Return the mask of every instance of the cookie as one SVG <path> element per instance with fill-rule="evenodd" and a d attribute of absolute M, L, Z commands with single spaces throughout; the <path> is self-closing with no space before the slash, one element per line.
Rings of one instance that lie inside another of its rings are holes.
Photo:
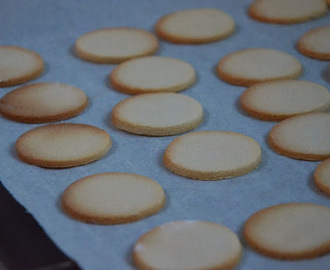
<path fill-rule="evenodd" d="M 265 48 L 250 48 L 237 51 L 229 54 L 220 60 L 217 66 L 217 72 L 219 77 L 224 81 L 231 84 L 242 86 L 250 86 L 256 83 L 284 79 L 294 79 L 300 76 L 303 70 L 300 61 L 291 55 L 277 50 Z"/>
<path fill-rule="evenodd" d="M 165 194 L 163 188 L 155 181 L 149 178 L 140 175 L 125 173 L 103 173 L 85 177 L 73 183 L 66 188 L 62 196 L 62 208 L 68 215 L 77 220 L 88 223 L 103 224 L 117 224 L 133 222 L 147 217 L 160 211 L 165 203 Z"/>
<path fill-rule="evenodd" d="M 243 229 L 244 237 L 248 244 L 258 252 L 270 257 L 278 259 L 295 260 L 305 259 L 320 256 L 330 252 L 330 208 L 325 206 L 308 203 L 289 203 L 273 206 L 259 211 L 251 216 L 246 222 Z"/>
<path fill-rule="evenodd" d="M 296 159 L 309 160 L 323 160 L 330 157 L 330 113 L 310 113 L 289 118 L 280 122 L 272 128 L 269 134 L 268 139 L 270 147 L 279 154 Z"/>
<path fill-rule="evenodd" d="M 246 89 L 241 96 L 240 100 L 242 108 L 250 115 L 261 120 L 272 121 L 278 121 L 297 115 L 312 112 L 316 112 L 327 111 L 330 107 L 330 95 L 328 90 L 321 85 L 309 81 L 287 80 L 281 80 L 279 81 L 268 82 L 256 84 Z"/>
<path fill-rule="evenodd" d="M 78 115 L 86 108 L 88 100 L 84 92 L 78 88 L 65 84 L 46 82 L 48 83 L 37 83 L 23 86 L 8 93 L 0 99 L 0 113 L 5 117 L 14 121 L 26 123 L 45 123 L 63 120 Z"/>
<path fill-rule="evenodd" d="M 150 56 L 148 57 L 143 57 L 127 61 L 119 65 L 113 69 L 110 75 L 110 81 L 113 88 L 123 93 L 130 94 L 137 94 L 157 92 L 176 92 L 181 91 L 193 85 L 196 80 L 196 73 L 194 68 L 186 62 L 175 58 L 155 56 Z"/>
<path fill-rule="evenodd" d="M 145 30 L 135 28 L 123 27 L 115 27 L 111 28 L 105 28 L 86 33 L 79 38 L 78 39 L 75 44 L 75 51 L 78 56 L 83 59 L 91 62 L 112 64 L 119 63 L 132 58 L 155 54 L 158 48 L 158 40 L 156 36 Z"/>
<path fill-rule="evenodd" d="M 134 96 L 124 100 L 119 103 L 113 108 L 111 116 L 112 124 L 117 128 L 131 133 L 152 136 L 166 136 L 178 134 L 188 131 L 197 127 L 201 122 L 203 118 L 203 109 L 200 103 L 190 97 L 174 93 L 153 93 Z"/>
<path fill-rule="evenodd" d="M 226 131 L 202 131 L 198 132 L 193 132 L 179 137 L 173 140 L 166 149 L 163 159 L 164 165 L 171 171 L 178 175 L 193 179 L 204 180 L 214 180 L 238 176 L 245 174 L 256 168 L 261 160 L 261 149 L 258 143 L 253 139 L 247 136 L 238 133 Z"/>
<path fill-rule="evenodd" d="M 171 270 L 178 269 L 182 270 L 199 269 L 231 269 L 237 265 L 241 258 L 242 250 L 242 246 L 236 234 L 226 227 L 213 222 L 195 221 L 185 220 L 183 221 L 176 221 L 164 224 L 153 229 L 143 235 L 138 239 L 133 248 L 133 260 L 138 269 L 164 269 Z"/>
<path fill-rule="evenodd" d="M 163 39 L 170 42 L 182 44 L 193 44 L 213 42 L 227 37 L 233 33 L 235 29 L 235 23 L 232 17 L 220 10 L 211 8 L 202 8 L 200 9 L 190 9 L 176 12 L 166 15 L 158 20 L 155 29 L 158 36 Z"/>
<path fill-rule="evenodd" d="M 315 58 L 321 60 L 330 60 L 330 25 L 326 26 L 313 29 L 309 31 L 302 35 L 297 44 L 297 47 L 300 52 L 305 55 L 309 57 Z"/>
<path fill-rule="evenodd" d="M 30 50 L 24 48 L 13 46 L 0 46 L 0 61 L 1 65 L 0 70 L 0 87 L 5 87 L 12 86 L 24 83 L 34 79 L 40 76 L 44 69 L 44 63 L 42 57 L 38 54 Z"/>
<path fill-rule="evenodd" d="M 109 135 L 103 130 L 90 125 L 82 124 L 61 123 L 59 124 L 50 124 L 38 127 L 28 131 L 19 137 L 16 143 L 16 149 L 18 157 L 24 162 L 42 167 L 59 168 L 71 167 L 85 164 L 99 159 L 107 153 L 111 146 L 111 140 Z"/>
<path fill-rule="evenodd" d="M 306 21 L 320 17 L 326 15 L 328 9 L 327 4 L 325 0 L 255 0 L 250 6 L 248 12 L 250 16 L 254 19 L 259 21 L 268 23 L 287 24 L 291 24 L 298 23 Z"/>
<path fill-rule="evenodd" d="M 314 181 L 317 187 L 323 192 L 328 195 L 330 195 L 330 159 L 327 159 L 318 165 L 314 173 Z"/>

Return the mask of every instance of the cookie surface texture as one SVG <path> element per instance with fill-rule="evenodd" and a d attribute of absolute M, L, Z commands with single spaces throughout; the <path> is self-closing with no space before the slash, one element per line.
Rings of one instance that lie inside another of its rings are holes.
<path fill-rule="evenodd" d="M 136 221 L 154 214 L 158 212 L 165 205 L 165 194 L 163 188 L 155 181 L 149 178 L 140 175 L 125 173 L 103 173 L 85 177 L 73 183 L 67 187 L 62 196 L 62 206 L 65 212 L 72 217 L 82 222 L 100 224 L 118 224 Z"/>
<path fill-rule="evenodd" d="M 83 59 L 92 62 L 114 64 L 133 58 L 154 54 L 158 48 L 158 38 L 150 32 L 142 29 L 123 27 L 118 27 L 116 28 L 105 28 L 86 33 L 79 38 L 78 39 L 75 44 L 75 51 L 78 56 Z"/>
<path fill-rule="evenodd" d="M 270 257 L 279 259 L 296 260 L 316 257 L 330 252 L 330 208 L 325 206 L 307 203 L 291 203 L 287 204 L 283 204 L 270 207 L 257 212 L 250 217 L 246 222 L 243 229 L 244 237 L 249 245 L 258 252 Z"/>
<path fill-rule="evenodd" d="M 193 9 L 180 11 L 169 14 L 161 18 L 156 25 L 156 32 L 158 36 L 167 41 L 175 43 L 188 44 L 206 43 L 216 41 L 225 38 L 233 33 L 235 29 L 235 23 L 231 16 L 220 10 L 208 8 L 204 8 L 200 9 Z"/>
<path fill-rule="evenodd" d="M 103 130 L 90 125 L 82 124 L 61 123 L 59 124 L 50 124 L 38 127 L 28 131 L 19 137 L 16 143 L 16 150 L 19 158 L 23 161 L 30 164 L 45 167 L 61 168 L 70 167 L 86 164 L 99 159 L 107 153 L 111 146 L 111 140 L 109 135 Z"/>
<path fill-rule="evenodd" d="M 158 93 L 154 94 L 147 94 L 139 95 L 126 99 L 119 103 L 113 108 L 111 117 L 113 125 L 118 128 L 131 133 L 153 136 L 165 136 L 179 134 L 193 129 L 199 125 L 203 118 L 203 109 L 199 102 L 190 97 L 174 93 Z"/>
<path fill-rule="evenodd" d="M 242 134 L 226 131 L 201 131 L 199 132 L 192 132 L 174 139 L 169 145 L 166 150 L 163 159 L 164 165 L 171 171 L 178 175 L 193 179 L 204 180 L 214 180 L 238 176 L 248 173 L 255 168 L 261 160 L 261 150 L 259 144 L 253 139 Z"/>
<path fill-rule="evenodd" d="M 249 14 L 253 19 L 264 22 L 268 23 L 289 24 L 298 23 L 306 21 L 323 16 L 327 13 L 327 4 L 325 0 L 255 0 L 249 8 Z"/>
<path fill-rule="evenodd" d="M 314 58 L 322 60 L 330 60 L 330 25 L 328 26 L 320 27 L 309 31 L 302 35 L 298 42 L 297 47 L 300 52 L 305 55 Z"/>
<path fill-rule="evenodd" d="M 244 91 L 240 99 L 242 108 L 250 115 L 261 120 L 274 121 L 279 121 L 287 118 L 293 116 L 305 113 L 314 112 L 327 111 L 330 106 L 330 95 L 328 90 L 321 85 L 309 81 L 291 80 L 281 80 L 277 81 L 255 84 Z"/>
<path fill-rule="evenodd" d="M 79 114 L 86 108 L 88 100 L 84 92 L 76 87 L 70 85 L 57 83 L 37 83 L 35 84 L 26 85 L 10 92 L 1 98 L 0 103 L 0 113 L 7 118 L 18 122 L 31 123 L 42 123 L 58 121 L 72 117 Z"/>
<path fill-rule="evenodd" d="M 318 165 L 314 173 L 314 180 L 316 185 L 321 191 L 330 196 L 330 159 L 327 159 Z"/>
<path fill-rule="evenodd" d="M 44 63 L 42 57 L 38 54 L 30 50 L 24 48 L 13 46 L 0 46 L 0 61 L 1 65 L 0 74 L 0 87 L 5 87 L 17 85 L 34 79 L 40 76 L 44 69 Z"/>
<path fill-rule="evenodd" d="M 128 94 L 139 94 L 157 92 L 176 92 L 181 91 L 191 86 L 196 80 L 196 73 L 194 68 L 186 62 L 175 58 L 155 56 L 148 56 L 130 60 L 123 63 L 114 68 L 110 75 L 110 80 L 113 87 L 119 91 Z"/>
<path fill-rule="evenodd" d="M 282 121 L 273 127 L 269 133 L 268 140 L 271 147 L 274 151 L 282 155 L 297 159 L 308 160 L 322 160 L 327 159 L 330 155 L 330 113 L 310 113 L 292 117 Z"/>
<path fill-rule="evenodd" d="M 242 246 L 236 234 L 226 227 L 215 223 L 200 221 L 192 221 L 187 220 L 183 221 L 176 221 L 164 224 L 151 230 L 138 239 L 133 248 L 133 260 L 138 269 L 165 269 L 169 270 L 214 269 L 231 269 L 239 263 L 242 251 Z"/>
<path fill-rule="evenodd" d="M 224 81 L 231 84 L 242 86 L 250 86 L 256 83 L 284 79 L 294 79 L 300 76 L 302 72 L 302 66 L 299 60 L 293 56 L 284 52 L 276 50 L 264 48 L 250 48 L 237 51 L 229 54 L 220 60 L 217 66 L 217 72 L 219 77 Z"/>

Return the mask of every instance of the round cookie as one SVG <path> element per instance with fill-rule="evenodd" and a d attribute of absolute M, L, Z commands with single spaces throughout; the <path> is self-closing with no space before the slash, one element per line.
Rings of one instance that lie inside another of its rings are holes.
<path fill-rule="evenodd" d="M 174 93 L 153 93 L 134 96 L 122 101 L 115 106 L 112 111 L 111 117 L 113 125 L 118 128 L 131 133 L 152 136 L 167 136 L 182 133 L 193 129 L 199 125 L 203 118 L 203 109 L 200 103 L 190 97 Z"/>
<path fill-rule="evenodd" d="M 238 176 L 245 174 L 254 169 L 258 165 L 261 160 L 261 149 L 259 145 L 254 139 L 239 133 L 224 131 L 202 131 L 198 132 L 194 132 L 178 137 L 170 143 L 165 152 L 163 159 L 164 165 L 171 171 L 178 175 L 193 179 L 204 180 L 214 180 Z"/>
<path fill-rule="evenodd" d="M 298 23 L 306 21 L 326 15 L 328 9 L 327 4 L 325 0 L 255 0 L 250 6 L 248 12 L 251 17 L 256 20 L 268 23 L 289 24 Z"/>
<path fill-rule="evenodd" d="M 170 42 L 182 44 L 193 44 L 213 42 L 225 38 L 233 33 L 235 29 L 235 23 L 231 16 L 220 10 L 211 8 L 202 8 L 200 9 L 192 9 L 175 12 L 167 15 L 159 19 L 155 27 L 157 35 L 163 39 Z"/>
<path fill-rule="evenodd" d="M 24 48 L 13 46 L 0 46 L 0 61 L 1 65 L 0 70 L 0 87 L 6 87 L 21 84 L 34 79 L 38 77 L 43 72 L 44 68 L 44 64 L 42 59 L 40 55 L 30 50 Z"/>
<path fill-rule="evenodd" d="M 232 84 L 242 86 L 250 86 L 256 83 L 268 81 L 288 79 L 294 79 L 300 76 L 302 72 L 302 66 L 298 59 L 287 53 L 276 50 L 265 48 L 250 48 L 237 51 L 229 54 L 220 60 L 217 66 L 217 72 L 219 77 L 226 82 Z"/>
<path fill-rule="evenodd" d="M 133 248 L 133 260 L 138 269 L 161 269 L 174 270 L 178 269 L 182 270 L 199 269 L 232 269 L 238 264 L 241 258 L 242 250 L 241 244 L 236 234 L 226 227 L 212 222 L 196 221 L 184 220 L 186 221 L 176 221 L 164 224 L 155 228 L 148 232 L 138 239 Z"/>
<path fill-rule="evenodd" d="M 47 82 L 49 83 L 37 83 L 23 86 L 8 93 L 0 99 L 0 113 L 5 117 L 14 121 L 26 123 L 42 123 L 58 121 L 72 117 L 81 113 L 86 108 L 88 100 L 84 92 L 77 88 L 67 84 L 53 83 Z"/>
<path fill-rule="evenodd" d="M 308 203 L 290 203 L 273 206 L 259 211 L 251 216 L 246 222 L 243 229 L 244 237 L 249 245 L 258 252 L 273 258 L 291 260 L 296 260 L 316 257 L 330 252 L 330 208 L 325 206 Z"/>
<path fill-rule="evenodd" d="M 314 29 L 311 30 L 302 35 L 297 44 L 297 47 L 300 52 L 305 55 L 314 58 L 322 60 L 330 60 L 330 25 L 322 27 L 321 27 Z"/>
<path fill-rule="evenodd" d="M 256 84 L 246 89 L 241 96 L 240 100 L 242 108 L 250 115 L 261 120 L 272 121 L 278 121 L 300 114 L 314 112 L 327 111 L 330 107 L 330 95 L 328 90 L 321 85 L 309 81 L 287 80 L 281 80 L 277 81 Z"/>
<path fill-rule="evenodd" d="M 163 188 L 155 181 L 149 178 L 135 174 L 123 173 L 103 173 L 89 176 L 81 179 L 68 186 L 64 192 L 62 198 L 62 207 L 65 212 L 73 218 L 83 222 L 99 224 L 117 224 L 133 222 L 144 218 L 159 212 L 165 204 L 165 194 Z"/>
<path fill-rule="evenodd" d="M 155 54 L 158 48 L 158 38 L 151 33 L 145 30 L 135 28 L 123 27 L 114 27 L 112 28 L 105 28 L 89 32 L 81 36 L 75 43 L 75 53 L 81 58 L 85 60 L 97 63 L 102 63 L 115 64 L 132 58 Z"/>
<path fill-rule="evenodd" d="M 99 159 L 107 153 L 111 146 L 111 140 L 109 135 L 103 130 L 90 125 L 82 124 L 61 123 L 59 124 L 50 124 L 38 127 L 28 131 L 19 137 L 16 143 L 16 150 L 19 158 L 24 162 L 42 167 L 59 168 L 71 167 L 85 164 Z"/>
<path fill-rule="evenodd" d="M 292 158 L 306 160 L 322 160 L 327 159 L 330 155 L 330 113 L 310 113 L 292 117 L 282 121 L 273 127 L 270 132 L 268 138 L 269 143 L 272 149 L 281 155 L 287 156 Z"/>
<path fill-rule="evenodd" d="M 330 195 L 330 159 L 327 159 L 318 165 L 314 173 L 314 181 L 316 185 L 319 189 L 320 190 L 328 195 Z"/>
<path fill-rule="evenodd" d="M 127 94 L 137 94 L 157 92 L 176 92 L 181 91 L 191 86 L 196 80 L 196 73 L 194 68 L 186 62 L 175 58 L 155 56 L 150 56 L 148 57 L 143 57 L 126 61 L 113 69 L 110 75 L 110 80 L 114 89 Z"/>

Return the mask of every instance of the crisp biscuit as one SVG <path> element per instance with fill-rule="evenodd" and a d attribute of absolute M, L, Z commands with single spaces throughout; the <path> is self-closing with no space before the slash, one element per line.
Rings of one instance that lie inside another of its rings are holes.
<path fill-rule="evenodd" d="M 272 49 L 264 48 L 249 48 L 230 53 L 220 60 L 217 66 L 217 72 L 219 77 L 224 81 L 231 84 L 242 86 L 250 86 L 256 83 L 284 79 L 294 79 L 300 76 L 302 72 L 302 66 L 299 60 L 293 56 L 284 52 Z"/>
<path fill-rule="evenodd" d="M 0 70 L 0 87 L 5 87 L 12 86 L 24 83 L 34 79 L 40 76 L 44 69 L 44 63 L 42 57 L 38 54 L 30 50 L 24 48 L 13 46 L 0 46 L 0 61 L 1 65 Z"/>
<path fill-rule="evenodd" d="M 38 127 L 28 131 L 19 137 L 16 143 L 16 150 L 19 158 L 24 162 L 42 167 L 59 168 L 71 167 L 85 164 L 99 159 L 107 153 L 111 146 L 111 140 L 109 135 L 103 130 L 90 125 L 82 124 L 61 123 L 59 124 L 50 124 Z"/>
<path fill-rule="evenodd" d="M 235 29 L 235 23 L 231 16 L 220 10 L 209 8 L 202 8 L 200 9 L 192 9 L 180 11 L 168 14 L 159 19 L 155 27 L 157 35 L 164 40 L 175 43 L 188 44 L 193 44 L 213 42 L 227 37 L 233 33 Z"/>
<path fill-rule="evenodd" d="M 81 58 L 85 60 L 97 63 L 105 63 L 112 64 L 119 63 L 132 58 L 155 54 L 158 48 L 158 38 L 150 32 L 142 29 L 125 27 L 113 27 L 111 28 L 105 28 L 92 31 L 81 36 L 75 43 L 75 53 Z"/>
<path fill-rule="evenodd" d="M 276 152 L 281 155 L 287 156 L 292 158 L 306 160 L 323 160 L 330 157 L 330 113 L 309 113 L 296 116 L 287 119 L 280 122 L 272 128 L 269 134 L 268 139 L 270 147 Z"/>
<path fill-rule="evenodd" d="M 128 94 L 138 94 L 160 92 L 176 92 L 184 90 L 194 84 L 196 80 L 196 73 L 194 68 L 186 62 L 175 58 L 155 56 L 149 56 L 130 60 L 120 64 L 111 71 L 110 78 L 111 84 L 115 90 Z"/>
<path fill-rule="evenodd" d="M 297 47 L 300 52 L 305 55 L 314 58 L 322 60 L 330 60 L 330 25 L 326 26 L 313 29 L 309 31 L 302 35 L 300 39 L 298 40 Z"/>
<path fill-rule="evenodd" d="M 199 125 L 203 118 L 203 109 L 200 103 L 190 97 L 174 93 L 153 93 L 134 96 L 124 100 L 119 103 L 113 108 L 111 116 L 112 122 L 114 126 L 125 131 L 136 134 L 152 136 L 166 136 L 178 134 L 191 130 Z"/>
<path fill-rule="evenodd" d="M 233 269 L 240 261 L 242 253 L 242 246 L 236 234 L 227 227 L 211 222 L 185 220 L 183 221 L 176 221 L 164 224 L 153 229 L 141 236 L 134 245 L 133 252 L 133 260 L 138 269 L 161 269 L 174 270 L 178 269 L 182 270 L 199 269 Z"/>
<path fill-rule="evenodd" d="M 254 19 L 259 21 L 268 23 L 287 24 L 291 24 L 298 23 L 306 21 L 320 17 L 326 15 L 328 9 L 327 5 L 326 0 L 255 0 L 250 6 L 248 12 L 250 16 Z"/>
<path fill-rule="evenodd" d="M 166 149 L 163 159 L 164 165 L 171 171 L 178 175 L 193 179 L 204 180 L 214 180 L 238 176 L 245 174 L 256 168 L 261 160 L 261 149 L 258 143 L 253 139 L 242 134 L 226 131 L 201 131 L 199 132 L 193 132 L 181 136 L 173 140 Z"/>
<path fill-rule="evenodd" d="M 312 112 L 316 112 L 327 111 L 330 107 L 330 95 L 328 90 L 321 85 L 309 81 L 287 80 L 280 80 L 278 81 L 268 82 L 256 84 L 246 89 L 241 96 L 240 101 L 242 108 L 250 115 L 261 120 L 272 121 L 278 121 L 297 115 Z"/>
<path fill-rule="evenodd" d="M 67 187 L 62 196 L 62 207 L 65 212 L 73 218 L 86 223 L 105 224 L 119 224 L 133 222 L 144 218 L 159 212 L 165 204 L 165 194 L 163 188 L 155 181 L 149 178 L 140 175 L 125 173 L 103 173 L 85 177 L 73 183 Z"/>
<path fill-rule="evenodd" d="M 59 121 L 78 115 L 86 108 L 88 101 L 87 97 L 83 91 L 73 86 L 65 84 L 46 82 L 48 83 L 37 83 L 23 86 L 8 93 L 0 99 L 0 113 L 5 117 L 14 121 L 26 123 L 43 123 Z"/>
<path fill-rule="evenodd" d="M 317 187 L 323 192 L 328 195 L 330 195 L 330 158 L 329 158 L 318 165 L 314 173 L 314 181 Z"/>
<path fill-rule="evenodd" d="M 330 208 L 325 206 L 308 203 L 289 203 L 273 206 L 259 211 L 251 216 L 244 225 L 243 231 L 245 239 L 250 246 L 258 252 L 270 257 L 278 259 L 295 260 L 305 259 L 320 256 L 330 252 Z"/>

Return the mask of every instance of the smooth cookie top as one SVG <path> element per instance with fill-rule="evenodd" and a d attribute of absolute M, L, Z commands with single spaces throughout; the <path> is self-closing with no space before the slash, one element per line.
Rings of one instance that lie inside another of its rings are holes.
<path fill-rule="evenodd" d="M 165 269 L 169 270 L 212 269 L 231 269 L 239 263 L 242 251 L 242 247 L 237 235 L 228 228 L 215 223 L 200 221 L 192 221 L 187 220 L 183 221 L 176 221 L 164 224 L 155 228 L 148 232 L 138 239 L 133 248 L 133 259 L 136 266 L 140 269 Z"/>
<path fill-rule="evenodd" d="M 280 259 L 296 260 L 319 256 L 330 252 L 330 208 L 325 206 L 307 203 L 291 203 L 273 206 L 259 211 L 251 216 L 246 222 L 243 230 L 245 239 L 249 245 L 257 251 L 267 256 Z"/>
<path fill-rule="evenodd" d="M 325 0 L 255 0 L 249 8 L 249 14 L 253 19 L 264 22 L 271 23 L 287 24 L 298 23 L 306 21 L 323 16 L 327 13 L 327 4 Z"/>
<path fill-rule="evenodd" d="M 284 79 L 294 79 L 300 76 L 302 72 L 302 66 L 299 60 L 293 56 L 284 52 L 272 49 L 264 48 L 249 48 L 230 53 L 220 60 L 217 67 L 217 71 L 220 78 L 226 82 L 231 84 L 243 86 L 250 86 L 256 83 Z"/>
<path fill-rule="evenodd" d="M 19 137 L 16 143 L 16 150 L 19 158 L 23 161 L 30 164 L 45 167 L 63 168 L 76 166 L 85 164 L 99 159 L 107 153 L 111 146 L 111 140 L 109 135 L 103 130 L 90 125 L 82 124 L 61 123 L 59 124 L 50 124 L 38 127 L 28 131 Z"/>
<path fill-rule="evenodd" d="M 162 17 L 156 24 L 156 32 L 159 37 L 170 42 L 177 43 L 188 44 L 207 43 L 222 39 L 233 33 L 235 29 L 235 23 L 231 16 L 220 10 L 209 8 L 204 8 L 200 9 L 192 9 L 175 12 Z"/>
<path fill-rule="evenodd" d="M 327 159 L 318 165 L 314 173 L 314 180 L 317 187 L 323 192 L 330 196 L 330 159 Z"/>
<path fill-rule="evenodd" d="M 165 194 L 163 188 L 155 181 L 149 178 L 135 174 L 123 173 L 103 173 L 86 177 L 79 180 L 67 187 L 62 196 L 62 206 L 65 212 L 75 219 L 83 222 L 101 224 L 116 224 L 133 222 L 156 213 L 165 205 Z"/>
<path fill-rule="evenodd" d="M 17 85 L 34 79 L 38 77 L 42 73 L 44 69 L 44 65 L 43 60 L 40 55 L 30 50 L 24 48 L 13 46 L 0 46 L 0 61 L 1 65 L 0 70 L 0 87 L 5 87 Z"/>
<path fill-rule="evenodd" d="M 8 93 L 0 99 L 0 113 L 5 117 L 15 121 L 27 123 L 44 123 L 58 121 L 72 117 L 82 112 L 86 108 L 88 100 L 87 97 L 83 91 L 73 86 L 65 84 L 46 82 L 48 83 L 37 83 L 23 86 Z"/>
<path fill-rule="evenodd" d="M 75 44 L 75 52 L 80 58 L 97 63 L 107 63 L 112 64 L 122 62 L 129 59 L 154 54 L 158 48 L 158 40 L 156 36 L 145 30 L 135 28 L 123 27 L 105 28 L 86 33 L 77 40 Z"/>
<path fill-rule="evenodd" d="M 113 108 L 111 117 L 113 125 L 118 128 L 131 133 L 153 136 L 167 136 L 182 133 L 197 127 L 203 118 L 203 109 L 200 103 L 190 97 L 174 93 L 157 93 L 155 94 L 147 94 L 139 95 L 126 99 L 119 103 Z"/>
<path fill-rule="evenodd" d="M 164 164 L 168 169 L 176 174 L 193 179 L 204 180 L 215 180 L 237 176 L 245 174 L 252 170 L 258 165 L 261 160 L 261 149 L 258 143 L 253 139 L 242 134 L 226 131 L 202 131 L 198 132 L 193 132 L 181 136 L 172 141 L 167 148 L 163 158 Z"/>
<path fill-rule="evenodd" d="M 280 122 L 272 128 L 269 134 L 268 139 L 270 145 L 273 150 L 282 155 L 297 159 L 308 160 L 322 160 L 327 159 L 330 155 L 330 113 L 309 113 L 296 116 L 287 119 Z"/>
<path fill-rule="evenodd" d="M 191 86 L 196 80 L 196 73 L 194 68 L 186 62 L 175 58 L 156 56 L 150 56 L 146 57 L 143 57 L 126 61 L 113 69 L 110 75 L 110 80 L 113 87 L 119 91 L 128 94 L 138 94 L 158 92 L 176 92 L 181 91 Z"/>
<path fill-rule="evenodd" d="M 330 95 L 328 90 L 323 86 L 309 81 L 291 80 L 280 80 L 278 81 L 268 82 L 256 84 L 246 89 L 241 96 L 240 100 L 242 108 L 250 115 L 256 118 L 269 121 L 279 121 L 287 118 L 293 116 L 305 113 L 327 111 L 330 106 Z"/>

